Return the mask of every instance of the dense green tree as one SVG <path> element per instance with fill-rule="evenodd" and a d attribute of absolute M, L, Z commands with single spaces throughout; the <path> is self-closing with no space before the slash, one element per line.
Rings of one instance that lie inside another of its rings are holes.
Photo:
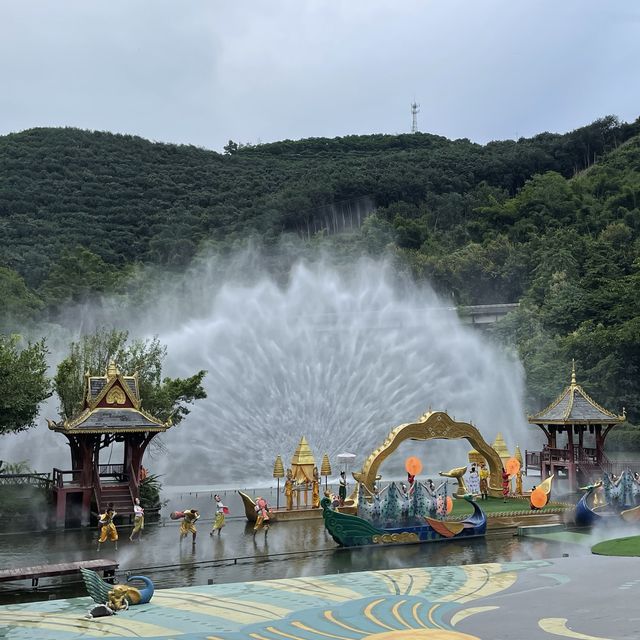
<path fill-rule="evenodd" d="M 51 304 L 63 304 L 78 303 L 95 298 L 97 294 L 110 292 L 115 290 L 119 277 L 118 270 L 90 251 L 82 247 L 63 250 L 62 254 L 49 273 L 41 288 L 42 297 Z"/>
<path fill-rule="evenodd" d="M 128 332 L 115 330 L 98 330 L 93 334 L 83 336 L 79 341 L 71 343 L 68 356 L 59 364 L 54 380 L 54 388 L 60 400 L 60 411 L 62 419 L 72 417 L 81 410 L 83 403 L 84 376 L 87 372 L 91 375 L 103 375 L 112 360 L 116 363 L 120 371 L 127 375 L 138 373 L 140 395 L 144 409 L 163 421 L 170 420 L 177 425 L 190 412 L 189 407 L 194 401 L 207 397 L 201 382 L 207 372 L 202 370 L 187 378 L 162 378 L 162 365 L 167 353 L 166 348 L 155 338 L 148 340 L 129 340 Z"/>
<path fill-rule="evenodd" d="M 0 434 L 23 431 L 35 425 L 40 403 L 51 395 L 51 387 L 47 372 L 46 354 L 47 350 L 44 340 L 25 344 L 17 335 L 9 336 L 0 334 Z"/>
<path fill-rule="evenodd" d="M 0 298 L 3 308 L 3 312 L 0 316 L 0 331 L 11 329 L 16 330 L 25 325 L 28 321 L 32 320 L 43 307 L 43 303 L 39 297 L 27 287 L 23 278 L 16 272 L 8 268 L 0 267 Z"/>

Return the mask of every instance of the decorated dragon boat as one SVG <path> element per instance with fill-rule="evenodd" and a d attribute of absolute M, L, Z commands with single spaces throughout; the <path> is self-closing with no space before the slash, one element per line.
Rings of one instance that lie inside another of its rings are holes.
<path fill-rule="evenodd" d="M 613 478 L 608 474 L 604 474 L 601 480 L 581 488 L 585 492 L 576 505 L 575 518 L 576 525 L 585 527 L 606 524 L 628 524 L 640 522 L 640 505 L 634 506 L 640 496 L 640 484 L 634 474 L 629 470 L 624 470 L 618 478 Z"/>
<path fill-rule="evenodd" d="M 429 542 L 484 536 L 486 531 L 487 517 L 469 495 L 464 497 L 472 504 L 474 512 L 471 516 L 461 521 L 445 520 L 427 516 L 409 515 L 396 522 L 388 522 L 377 524 L 362 517 L 339 512 L 333 508 L 331 500 L 325 496 L 321 502 L 324 522 L 326 529 L 339 546 L 348 547 L 379 544 L 395 544 Z"/>

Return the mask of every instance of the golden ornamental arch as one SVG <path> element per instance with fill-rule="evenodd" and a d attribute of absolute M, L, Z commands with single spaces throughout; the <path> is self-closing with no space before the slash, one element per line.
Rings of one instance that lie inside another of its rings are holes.
<path fill-rule="evenodd" d="M 393 453 L 403 441 L 410 439 L 417 440 L 442 439 L 466 439 L 487 461 L 490 473 L 489 484 L 489 494 L 497 497 L 502 495 L 502 489 L 501 485 L 503 464 L 499 455 L 483 438 L 477 428 L 469 423 L 455 421 L 445 412 L 430 412 L 424 414 L 417 422 L 402 424 L 391 431 L 381 446 L 374 450 L 364 463 L 361 471 L 352 473 L 355 480 L 365 486 L 372 493 L 378 470 L 383 461 Z"/>

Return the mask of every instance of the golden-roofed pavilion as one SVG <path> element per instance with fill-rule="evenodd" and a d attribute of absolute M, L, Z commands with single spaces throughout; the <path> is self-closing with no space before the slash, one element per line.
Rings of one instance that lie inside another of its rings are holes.
<path fill-rule="evenodd" d="M 153 438 L 171 427 L 171 421 L 163 422 L 145 411 L 142 406 L 137 375 L 122 375 L 114 362 L 110 362 L 104 376 L 85 375 L 82 408 L 77 415 L 59 422 L 48 420 L 49 429 L 62 434 L 67 438 L 71 452 L 71 470 L 53 469 L 54 498 L 56 503 L 56 524 L 63 527 L 69 512 L 79 513 L 81 524 L 89 524 L 91 505 L 100 513 L 110 502 L 121 516 L 133 513 L 133 500 L 139 496 L 139 486 L 144 452 Z M 115 442 L 124 443 L 123 463 L 100 464 L 100 451 Z"/>

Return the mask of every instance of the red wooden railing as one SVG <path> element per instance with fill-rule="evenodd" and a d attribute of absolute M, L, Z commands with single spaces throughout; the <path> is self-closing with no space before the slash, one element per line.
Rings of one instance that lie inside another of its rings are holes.
<path fill-rule="evenodd" d="M 52 476 L 53 487 L 63 488 L 65 484 L 71 484 L 80 485 L 82 470 L 78 469 L 70 470 L 61 470 L 53 467 Z M 69 479 L 65 478 L 70 475 Z"/>
<path fill-rule="evenodd" d="M 98 467 L 98 472 L 100 477 L 113 477 L 120 481 L 122 481 L 124 477 L 124 464 L 99 464 Z"/>

